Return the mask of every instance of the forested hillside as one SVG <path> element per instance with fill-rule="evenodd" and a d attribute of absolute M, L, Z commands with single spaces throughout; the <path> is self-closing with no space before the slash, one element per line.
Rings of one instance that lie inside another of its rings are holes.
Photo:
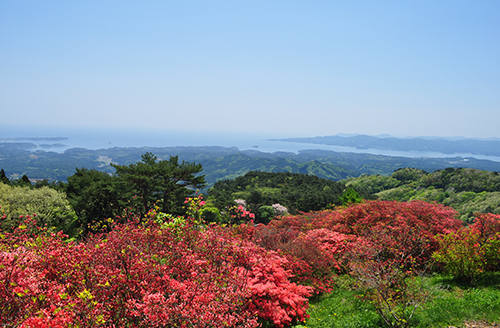
<path fill-rule="evenodd" d="M 295 173 L 275 173 L 253 171 L 232 180 L 219 180 L 213 187 L 209 189 L 208 194 L 218 208 L 223 208 L 233 205 L 235 199 L 244 200 L 247 207 L 255 213 L 260 214 L 260 218 L 267 221 L 275 215 L 270 206 L 278 204 L 285 207 L 289 213 L 316 211 L 327 208 L 332 208 L 343 204 L 342 196 L 347 193 L 346 186 L 342 183 L 310 175 Z M 272 215 L 265 215 L 263 211 L 270 211 Z M 369 194 L 364 197 L 369 198 Z"/>
<path fill-rule="evenodd" d="M 3 170 L 4 177 L 19 185 L 37 181 L 37 186 L 49 185 L 59 181 L 66 182 L 70 176 L 73 181 L 84 170 L 97 170 L 107 175 L 116 173 L 116 167 L 133 164 L 140 161 L 143 154 L 149 152 L 154 153 L 159 160 L 167 160 L 172 156 L 178 156 L 179 160 L 200 164 L 204 170 L 196 174 L 203 174 L 205 179 L 201 191 L 206 194 L 208 189 L 220 181 L 234 180 L 252 171 L 267 172 L 282 172 L 306 174 L 329 180 L 342 181 L 353 187 L 365 198 L 377 198 L 385 200 L 405 200 L 419 199 L 439 202 L 453 207 L 459 211 L 462 219 L 469 222 L 475 212 L 500 213 L 498 182 L 497 173 L 490 172 L 500 171 L 500 163 L 484 160 L 457 158 L 412 158 L 336 152 L 321 150 L 305 150 L 297 154 L 284 152 L 266 153 L 255 151 L 240 151 L 235 148 L 216 147 L 124 148 L 115 148 L 95 150 L 73 148 L 61 153 L 42 151 L 30 151 L 34 144 L 18 142 L 1 142 L 0 147 L 0 166 Z M 311 189 L 302 193 L 300 198 L 290 195 L 277 197 L 278 193 L 268 191 L 277 187 L 249 186 L 252 190 L 254 209 L 257 204 L 271 206 L 270 202 L 283 203 L 292 210 L 306 211 L 325 208 L 327 199 L 335 205 L 339 195 L 327 196 L 331 191 L 312 197 L 318 190 Z M 218 206 L 227 205 L 228 191 L 244 199 L 249 198 L 248 191 L 226 189 L 226 195 L 219 194 Z M 119 208 L 120 201 L 112 202 L 114 208 Z M 117 211 L 108 209 L 106 213 L 114 213 Z M 216 188 L 212 192 L 213 196 L 220 188 Z M 298 195 L 299 189 L 295 188 L 294 192 Z M 101 181 L 107 180 L 102 174 Z M 279 189 L 279 193 L 283 193 L 285 189 Z M 403 166 L 408 169 L 400 170 Z"/>
<path fill-rule="evenodd" d="M 452 207 L 458 211 L 462 220 L 470 223 L 477 213 L 500 213 L 500 173 L 466 168 L 453 169 L 449 168 L 429 173 L 420 169 L 406 168 L 397 170 L 389 176 L 373 175 L 367 175 L 345 180 L 346 185 L 361 190 L 382 200 L 396 200 L 400 201 L 421 200 L 440 203 Z"/>
<path fill-rule="evenodd" d="M 267 153 L 256 151 L 241 151 L 236 148 L 214 147 L 174 147 L 156 148 L 152 147 L 130 148 L 114 148 L 95 150 L 77 148 L 69 149 L 62 153 L 39 150 L 31 151 L 32 143 L 0 142 L 0 168 L 3 168 L 8 178 L 12 180 L 20 179 L 24 174 L 33 181 L 47 179 L 51 181 L 66 181 L 68 177 L 75 173 L 76 168 L 96 169 L 100 171 L 111 173 L 116 172 L 110 164 L 126 165 L 140 161 L 143 154 L 147 152 L 153 153 L 160 159 L 167 159 L 171 156 L 178 156 L 180 160 L 199 163 L 203 166 L 203 171 L 208 187 L 222 179 L 233 179 L 251 171 L 282 172 L 311 174 L 319 177 L 337 181 L 366 174 L 388 176 L 398 169 L 404 167 L 412 167 L 431 172 L 449 167 L 458 168 L 472 168 L 490 171 L 500 171 L 500 162 L 457 157 L 443 158 L 411 158 L 352 153 L 343 153 L 321 150 L 305 150 L 297 154 L 285 152 Z"/>

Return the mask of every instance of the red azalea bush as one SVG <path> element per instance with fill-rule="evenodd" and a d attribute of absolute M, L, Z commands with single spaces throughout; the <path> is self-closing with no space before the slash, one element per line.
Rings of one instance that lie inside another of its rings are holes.
<path fill-rule="evenodd" d="M 0 231 L 0 300 L 0 326 L 28 326 L 26 321 L 34 319 L 32 314 L 44 312 L 46 325 L 57 327 L 61 324 L 70 323 L 71 319 L 64 309 L 60 308 L 57 315 L 53 314 L 58 306 L 53 305 L 61 302 L 61 295 L 65 290 L 64 286 L 52 284 L 45 280 L 45 271 L 38 265 L 41 259 L 36 249 L 47 246 L 47 240 L 52 239 L 57 244 L 63 234 L 47 234 L 43 229 L 38 227 L 32 217 L 26 216 L 25 220 L 20 226 L 10 233 Z M 55 304 L 45 305 L 53 300 Z"/>
<path fill-rule="evenodd" d="M 330 292 L 334 285 L 334 277 L 345 270 L 346 266 L 346 260 L 345 255 L 351 244 L 357 237 L 351 236 L 325 229 L 316 229 L 302 233 L 295 239 L 288 243 L 283 245 L 281 249 L 284 255 L 291 259 L 289 267 L 294 274 L 293 280 L 301 284 L 313 287 L 316 293 Z"/>
<path fill-rule="evenodd" d="M 424 269 L 431 255 L 438 247 L 454 249 L 456 245 L 443 244 L 444 234 L 465 236 L 455 211 L 444 206 L 417 201 L 407 203 L 380 201 L 370 201 L 336 209 L 278 218 L 266 226 L 249 223 L 228 229 L 218 225 L 203 227 L 198 218 L 182 217 L 173 218 L 151 211 L 142 221 L 131 216 L 118 222 L 128 222 L 107 227 L 108 232 L 89 236 L 82 242 L 68 242 L 62 233 L 56 234 L 37 227 L 31 217 L 14 232 L 0 232 L 0 320 L 0 324 L 24 327 L 123 327 L 161 327 L 165 326 L 188 327 L 257 327 L 260 319 L 281 327 L 306 319 L 307 297 L 314 293 L 328 292 L 333 286 L 335 274 L 350 271 L 361 281 L 370 282 L 371 301 L 376 301 L 386 292 L 395 302 L 404 301 L 404 295 L 394 289 L 407 293 L 406 278 Z M 469 230 L 475 245 L 488 245 L 483 254 L 489 254 L 488 266 L 497 265 L 492 254 L 498 254 L 500 220 L 498 215 L 480 215 Z M 202 204 L 200 197 L 192 210 L 194 217 Z M 421 295 L 408 293 L 412 298 Z M 469 255 L 459 253 L 464 259 Z"/>
<path fill-rule="evenodd" d="M 288 261 L 276 252 L 267 250 L 247 240 L 236 237 L 230 235 L 229 231 L 215 225 L 203 232 L 209 236 L 218 236 L 219 243 L 230 244 L 233 248 L 233 257 L 240 277 L 245 277 L 245 283 L 251 294 L 251 302 L 247 305 L 250 312 L 256 314 L 260 319 L 273 322 L 275 326 L 282 327 L 296 321 L 303 321 L 306 317 L 306 311 L 308 307 L 308 296 L 312 295 L 310 288 L 290 282 L 292 275 L 285 269 Z"/>
<path fill-rule="evenodd" d="M 334 210 L 328 210 L 313 212 L 292 216 L 285 216 L 272 221 L 268 226 L 284 231 L 295 231 L 299 232 L 317 229 L 325 229 L 349 235 L 362 236 L 371 229 L 378 226 L 387 227 L 397 227 L 402 224 L 417 229 L 431 240 L 434 235 L 441 233 L 446 233 L 458 230 L 462 224 L 456 217 L 458 213 L 453 209 L 440 204 L 433 204 L 422 201 L 401 202 L 395 201 L 368 201 L 345 207 L 340 207 Z"/>
<path fill-rule="evenodd" d="M 235 226 L 233 230 L 236 235 L 243 239 L 249 240 L 265 249 L 275 251 L 287 259 L 287 261 L 283 263 L 284 267 L 292 273 L 291 280 L 299 284 L 311 287 L 314 293 L 319 293 L 329 291 L 333 286 L 332 276 L 338 271 L 339 266 L 336 258 L 338 252 L 329 252 L 329 245 L 335 244 L 334 248 L 341 248 L 333 240 L 339 240 L 343 237 L 334 232 L 325 229 L 318 235 L 306 233 L 299 233 L 298 231 L 289 229 L 285 230 L 276 228 L 272 226 L 259 225 L 256 227 L 252 224 Z"/>
<path fill-rule="evenodd" d="M 352 206 L 342 210 L 341 214 L 344 218 L 342 230 L 356 234 L 359 238 L 353 246 L 350 258 L 350 267 L 361 280 L 379 271 L 377 275 L 383 281 L 385 273 L 395 272 L 402 278 L 409 276 L 422 274 L 428 267 L 433 254 L 439 246 L 436 236 L 440 234 L 449 233 L 459 230 L 461 226 L 461 221 L 455 218 L 458 214 L 455 210 L 441 205 L 428 203 L 420 201 L 414 201 L 405 203 L 392 201 L 374 201 Z M 361 249 L 371 249 L 374 253 L 364 257 Z"/>
<path fill-rule="evenodd" d="M 296 283 L 312 287 L 313 292 L 317 294 L 330 291 L 334 285 L 334 276 L 342 270 L 343 260 L 343 254 L 349 244 L 355 237 L 322 228 L 315 219 L 312 219 L 304 215 L 284 216 L 272 221 L 267 225 L 241 225 L 234 228 L 235 233 L 269 250 L 277 251 L 289 260 L 285 266 L 293 275 L 292 280 Z M 316 226 L 321 227 L 316 230 Z"/>
<path fill-rule="evenodd" d="M 231 256 L 230 251 L 224 245 L 215 243 L 219 248 L 210 250 L 214 242 L 187 228 L 181 236 L 167 229 L 151 228 L 135 224 L 127 224 L 116 228 L 108 234 L 94 236 L 79 244 L 65 243 L 61 236 L 40 234 L 26 236 L 23 245 L 3 258 L 4 272 L 9 273 L 1 277 L 1 285 L 6 287 L 2 292 L 1 323 L 33 327 L 54 326 L 76 326 L 93 327 L 106 326 L 156 327 L 168 325 L 183 327 L 191 326 L 200 327 L 210 322 L 220 325 L 253 327 L 257 325 L 254 313 L 248 310 L 247 300 L 251 294 L 245 286 L 245 279 L 236 274 L 231 261 L 225 261 L 225 257 Z M 4 247 L 16 247 L 19 238 L 4 233 Z M 26 274 L 22 276 L 14 274 L 20 265 Z M 12 255 L 21 260 L 11 261 Z M 22 252 L 23 257 L 17 256 Z M 218 265 L 211 264 L 211 260 Z"/>
<path fill-rule="evenodd" d="M 297 283 L 312 287 L 315 293 L 329 292 L 334 285 L 333 279 L 335 275 L 342 271 L 345 266 L 345 261 L 344 254 L 355 237 L 339 233 L 326 229 L 319 229 L 311 230 L 300 233 L 298 231 L 290 229 L 283 230 L 270 226 L 265 226 L 259 225 L 252 234 L 253 241 L 264 248 L 277 251 L 289 260 L 284 266 L 293 273 L 292 280 Z"/>
<path fill-rule="evenodd" d="M 431 293 L 420 284 L 418 279 L 427 271 L 433 251 L 438 250 L 439 233 L 452 233 L 460 229 L 462 223 L 455 217 L 457 213 L 452 209 L 439 205 L 419 201 L 406 203 L 394 202 L 369 202 L 352 206 L 348 208 L 341 210 L 344 224 L 336 223 L 344 231 L 354 233 L 359 236 L 349 252 L 349 267 L 359 286 L 364 292 L 364 297 L 374 305 L 378 313 L 388 325 L 407 326 L 416 309 L 430 297 Z"/>
<path fill-rule="evenodd" d="M 311 294 L 310 288 L 290 282 L 290 273 L 285 269 L 287 260 L 273 252 L 267 251 L 250 243 L 248 250 L 252 255 L 247 257 L 248 272 L 242 272 L 247 278 L 248 287 L 252 293 L 249 309 L 256 314 L 263 320 L 272 322 L 277 327 L 282 327 L 290 325 L 293 321 L 304 321 L 307 316 L 306 311 L 308 307 L 308 298 Z"/>
<path fill-rule="evenodd" d="M 0 308 L 0 324 L 25 327 L 67 327 L 71 326 L 94 327 L 162 327 L 166 326 L 187 327 L 256 327 L 258 318 L 271 321 L 279 328 L 296 320 L 304 320 L 309 289 L 289 281 L 290 274 L 283 268 L 285 259 L 250 242 L 232 237 L 220 227 L 199 228 L 186 220 L 181 228 L 171 225 L 160 225 L 150 220 L 145 223 L 128 223 L 114 227 L 109 233 L 91 236 L 81 243 L 66 242 L 63 234 L 51 234 L 46 231 L 33 231 L 25 225 L 12 233 L 2 233 L 0 244 Z"/>
<path fill-rule="evenodd" d="M 474 223 L 470 227 L 471 229 L 480 234 L 481 238 L 485 238 L 486 239 L 491 237 L 499 233 L 500 233 L 500 214 L 484 213 L 478 213 L 475 219 L 474 218 Z"/>
<path fill-rule="evenodd" d="M 385 257 L 394 265 L 403 265 L 407 270 L 421 269 L 426 265 L 438 245 L 435 238 L 437 234 L 457 231 L 461 226 L 461 221 L 456 218 L 457 212 L 451 208 L 436 204 L 432 204 L 421 201 L 404 202 L 390 201 L 368 201 L 346 207 L 341 207 L 334 210 L 328 210 L 281 217 L 272 221 L 266 226 L 260 225 L 256 227 L 243 226 L 237 227 L 237 233 L 245 236 L 264 248 L 281 252 L 289 261 L 288 267 L 294 275 L 294 281 L 314 287 L 316 293 L 328 291 L 333 285 L 334 274 L 347 269 L 347 252 L 358 243 L 383 244 Z"/>
<path fill-rule="evenodd" d="M 304 213 L 303 215 L 314 221 L 313 225 L 317 228 L 324 228 L 348 234 L 361 235 L 373 227 L 379 225 L 397 226 L 401 223 L 420 227 L 422 231 L 429 235 L 433 235 L 455 231 L 461 226 L 461 221 L 455 218 L 458 213 L 453 209 L 440 204 L 433 204 L 422 201 L 401 202 L 395 201 L 367 201 L 363 203 L 353 204 L 348 207 L 341 207 L 335 210 Z"/>

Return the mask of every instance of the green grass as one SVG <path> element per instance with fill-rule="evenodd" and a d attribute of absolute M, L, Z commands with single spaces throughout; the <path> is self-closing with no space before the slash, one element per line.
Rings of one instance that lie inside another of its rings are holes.
<path fill-rule="evenodd" d="M 449 276 L 441 275 L 425 278 L 430 285 L 435 287 L 439 286 L 432 299 L 417 309 L 414 316 L 410 322 L 410 327 L 464 327 L 465 321 L 478 320 L 500 323 L 500 273 L 492 273 L 482 277 L 474 286 L 455 281 Z M 386 326 L 383 321 L 378 315 L 373 305 L 359 298 L 360 293 L 352 289 L 347 279 L 339 279 L 339 287 L 329 294 L 311 299 L 310 306 L 308 313 L 311 317 L 301 325 L 296 325 L 295 328 L 325 328 L 329 327 L 356 328 L 381 327 Z"/>
<path fill-rule="evenodd" d="M 356 297 L 357 292 L 342 289 L 338 289 L 330 294 L 321 297 L 311 303 L 308 313 L 311 317 L 302 326 L 307 328 L 316 327 L 355 327 L 372 328 L 381 327 L 383 323 L 382 319 L 378 316 L 373 306 L 362 301 Z"/>

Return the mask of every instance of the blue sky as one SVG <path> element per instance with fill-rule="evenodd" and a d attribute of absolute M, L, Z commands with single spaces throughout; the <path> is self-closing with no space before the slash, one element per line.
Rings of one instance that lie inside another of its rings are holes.
<path fill-rule="evenodd" d="M 286 137 L 332 135 L 339 133 L 388 134 L 399 136 L 441 136 L 500 137 L 500 1 L 292 1 L 37 1 L 8 1 L 0 1 L 0 114 L 2 125 L 11 126 L 25 125 L 141 129 L 278 134 Z"/>

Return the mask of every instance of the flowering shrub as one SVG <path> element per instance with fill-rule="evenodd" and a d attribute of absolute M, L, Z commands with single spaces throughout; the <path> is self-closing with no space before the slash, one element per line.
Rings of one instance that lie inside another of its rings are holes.
<path fill-rule="evenodd" d="M 347 257 L 348 251 L 358 243 L 367 243 L 384 247 L 384 255 L 391 265 L 401 266 L 408 271 L 425 268 L 433 252 L 437 249 L 436 234 L 457 231 L 460 227 L 462 222 L 455 218 L 457 213 L 453 209 L 438 205 L 418 201 L 405 203 L 384 201 L 367 201 L 337 209 L 283 216 L 271 221 L 269 225 L 256 227 L 251 234 L 246 233 L 254 242 L 267 249 L 279 251 L 289 260 L 288 268 L 294 273 L 294 281 L 314 287 L 317 293 L 328 291 L 333 285 L 333 277 L 335 273 L 349 271 L 348 262 L 354 259 Z"/>
<path fill-rule="evenodd" d="M 273 211 L 274 209 L 274 214 L 275 216 L 279 216 L 286 215 L 288 212 L 287 208 L 284 206 L 278 203 L 276 203 L 272 205 Z"/>
<path fill-rule="evenodd" d="M 13 232 L 0 234 L 0 324 L 24 327 L 125 327 L 204 327 L 208 325 L 219 327 L 258 327 L 257 319 L 273 322 L 279 328 L 298 320 L 305 320 L 309 288 L 290 282 L 290 273 L 284 269 L 285 259 L 246 240 L 232 237 L 228 231 L 215 225 L 200 230 L 191 218 L 186 218 L 182 221 L 164 221 L 158 223 L 148 218 L 123 224 L 115 223 L 110 232 L 91 236 L 79 243 L 67 242 L 63 234 L 52 234 L 28 221 Z"/>
<path fill-rule="evenodd" d="M 473 230 L 480 234 L 481 238 L 487 239 L 499 233 L 500 233 L 500 215 L 496 214 L 486 213 L 488 214 L 482 213 L 478 213 L 476 218 L 474 219 L 474 223 L 469 227 Z"/>
<path fill-rule="evenodd" d="M 332 211 L 321 211 L 319 212 L 307 213 L 303 213 L 299 215 L 291 215 L 283 216 L 276 218 L 270 222 L 268 226 L 279 230 L 288 231 L 304 232 L 308 230 L 319 229 L 324 228 L 328 229 L 330 228 L 327 224 L 323 224 L 318 218 L 319 215 L 323 214 L 329 217 L 331 215 L 336 215 L 336 213 Z"/>
<path fill-rule="evenodd" d="M 352 205 L 345 208 L 339 208 L 336 210 L 305 213 L 303 215 L 310 219 L 315 228 L 325 228 L 344 233 L 349 234 L 361 235 L 373 227 L 381 225 L 390 226 L 399 226 L 401 223 L 420 227 L 422 232 L 429 236 L 454 231 L 461 227 L 461 221 L 455 218 L 458 213 L 451 208 L 438 204 L 432 204 L 422 201 L 401 202 L 393 201 L 365 201 L 367 202 Z"/>
<path fill-rule="evenodd" d="M 255 219 L 255 214 L 245 209 L 246 208 L 242 205 L 238 205 L 236 206 L 232 206 L 227 208 L 226 217 L 225 219 L 226 223 L 233 224 L 237 224 L 247 222 L 252 220 Z"/>
<path fill-rule="evenodd" d="M 333 277 L 345 267 L 344 259 L 344 254 L 349 245 L 356 237 L 350 236 L 324 229 L 312 230 L 302 233 L 296 230 L 288 229 L 278 229 L 272 226 L 260 225 L 256 226 L 248 224 L 242 224 L 233 228 L 234 233 L 244 239 L 250 240 L 266 249 L 276 251 L 288 260 L 284 265 L 294 276 L 290 279 L 299 284 L 311 287 L 314 293 L 329 292 L 333 286 Z"/>
<path fill-rule="evenodd" d="M 201 215 L 201 210 L 202 208 L 206 203 L 203 199 L 202 195 L 197 195 L 193 197 L 187 197 L 184 202 L 184 208 L 188 217 L 190 217 L 194 219 L 196 223 L 200 224 L 202 220 Z"/>
<path fill-rule="evenodd" d="M 334 278 L 338 273 L 345 272 L 346 264 L 345 252 L 349 249 L 352 242 L 356 239 L 355 236 L 351 236 L 325 229 L 315 229 L 301 234 L 290 242 L 282 245 L 281 249 L 283 253 L 290 261 L 289 269 L 294 273 L 293 279 L 298 283 L 313 287 L 315 293 L 319 293 L 330 292 L 334 285 Z"/>
<path fill-rule="evenodd" d="M 246 276 L 248 285 L 252 295 L 249 309 L 256 313 L 261 319 L 272 322 L 275 326 L 280 327 L 287 326 L 295 321 L 301 321 L 305 320 L 308 303 L 307 297 L 311 295 L 311 289 L 307 287 L 294 283 L 290 281 L 291 275 L 285 268 L 288 261 L 274 252 L 263 249 L 248 241 L 241 241 L 240 248 L 244 252 L 243 263 L 239 270 L 250 270 L 247 272 L 242 271 L 242 275 Z"/>
<path fill-rule="evenodd" d="M 18 326 L 22 324 L 24 320 L 35 320 L 31 316 L 41 309 L 47 298 L 60 298 L 61 293 L 64 293 L 64 286 L 48 284 L 45 280 L 46 273 L 38 264 L 41 259 L 39 253 L 32 248 L 45 248 L 49 239 L 53 240 L 56 245 L 64 235 L 62 233 L 56 234 L 48 234 L 47 230 L 36 226 L 37 222 L 30 215 L 21 217 L 25 220 L 12 232 L 0 232 L 0 300 L 0 325 L 5 326 L 9 325 Z M 48 322 L 68 322 L 69 318 L 65 315 L 64 310 L 55 318 L 53 314 L 55 307 L 44 308 Z M 48 256 L 55 256 L 59 254 L 49 252 Z"/>
<path fill-rule="evenodd" d="M 242 206 L 234 206 L 226 213 L 245 223 L 227 228 L 217 225 L 201 225 L 200 211 L 205 204 L 200 196 L 186 199 L 187 217 L 177 217 L 159 212 L 159 208 L 155 208 L 142 217 L 130 213 L 107 223 L 103 233 L 91 235 L 81 242 L 69 242 L 63 233 L 55 234 L 37 226 L 30 216 L 13 232 L 0 232 L 0 319 L 0 324 L 22 327 L 166 327 L 229 327 L 255 327 L 264 320 L 280 328 L 305 319 L 309 296 L 313 293 L 327 292 L 333 287 L 335 274 L 349 270 L 365 288 L 365 296 L 377 306 L 381 315 L 391 314 L 390 324 L 401 324 L 412 316 L 411 307 L 424 301 L 429 294 L 417 286 L 414 277 L 426 269 L 431 254 L 441 246 L 464 259 L 478 255 L 483 260 L 478 268 L 485 270 L 498 265 L 500 220 L 498 215 L 480 215 L 470 229 L 460 229 L 460 221 L 453 218 L 456 212 L 440 205 L 417 202 L 406 203 L 371 201 L 336 209 L 291 216 L 282 216 L 266 225 L 253 225 L 253 215 Z M 442 244 L 446 234 L 457 236 L 471 242 L 475 253 L 459 253 L 459 244 Z"/>

